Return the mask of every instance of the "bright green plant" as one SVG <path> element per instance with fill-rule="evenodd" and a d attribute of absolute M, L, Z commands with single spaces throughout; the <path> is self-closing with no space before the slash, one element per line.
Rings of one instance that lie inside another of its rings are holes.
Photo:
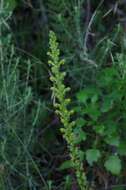
<path fill-rule="evenodd" d="M 79 117 L 83 119 L 83 123 L 82 130 L 86 125 L 87 133 L 86 131 L 87 139 L 90 138 L 90 145 L 86 142 L 82 142 L 87 144 L 86 145 L 87 148 L 83 150 L 86 154 L 86 159 L 90 166 L 94 165 L 96 163 L 101 163 L 101 167 L 105 166 L 106 170 L 110 172 L 114 175 L 119 175 L 124 167 L 121 166 L 125 165 L 123 162 L 123 158 L 126 154 L 126 138 L 124 134 L 126 132 L 125 127 L 126 119 L 125 115 L 126 111 L 125 105 L 126 101 L 125 95 L 126 91 L 125 83 L 126 85 L 125 61 L 125 56 L 123 56 L 120 53 L 113 62 L 112 66 L 101 69 L 101 71 L 97 73 L 96 78 L 96 82 L 93 84 L 88 86 L 81 90 L 77 94 L 77 107 L 74 108 Z"/>
<path fill-rule="evenodd" d="M 50 79 L 53 83 L 52 92 L 54 107 L 56 108 L 56 112 L 60 117 L 62 123 L 64 127 L 62 129 L 61 127 L 61 132 L 63 135 L 63 136 L 67 143 L 69 151 L 70 151 L 70 155 L 72 163 L 72 166 L 75 170 L 78 183 L 81 190 L 85 190 L 88 189 L 86 176 L 83 167 L 83 163 L 81 159 L 81 152 L 78 146 L 76 141 L 76 137 L 74 131 L 75 126 L 75 122 L 71 121 L 71 117 L 73 114 L 73 110 L 69 110 L 70 100 L 71 99 L 66 98 L 66 93 L 71 89 L 67 87 L 65 87 L 64 82 L 64 78 L 66 74 L 65 72 L 61 72 L 60 70 L 62 65 L 64 64 L 64 60 L 60 60 L 60 51 L 58 47 L 58 43 L 54 32 L 50 32 L 50 40 L 49 44 L 50 46 L 50 50 L 48 54 L 50 57 L 49 64 L 51 67 L 51 75 Z"/>

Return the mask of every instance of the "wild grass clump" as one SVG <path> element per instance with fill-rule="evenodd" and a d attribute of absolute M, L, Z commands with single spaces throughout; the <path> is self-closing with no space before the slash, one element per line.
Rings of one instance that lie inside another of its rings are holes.
<path fill-rule="evenodd" d="M 14 44 L 10 28 L 8 23 L 11 17 L 12 12 L 8 11 L 8 6 L 4 1 L 0 1 L 0 106 L 0 157 L 0 190 L 21 189 L 29 189 L 35 188 L 38 186 L 46 186 L 46 183 L 41 173 L 37 164 L 33 157 L 34 144 L 37 139 L 35 135 L 35 127 L 38 122 L 39 115 L 42 109 L 44 104 L 39 100 L 41 99 L 36 99 L 35 94 L 32 89 L 32 84 L 34 87 L 32 80 L 33 63 L 33 59 L 25 59 L 17 49 Z M 40 184 L 37 184 L 37 180 L 35 178 L 36 174 L 39 176 Z"/>

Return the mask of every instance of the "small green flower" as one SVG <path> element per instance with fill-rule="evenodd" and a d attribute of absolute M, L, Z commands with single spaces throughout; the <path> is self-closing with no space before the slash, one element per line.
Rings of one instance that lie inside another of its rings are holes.
<path fill-rule="evenodd" d="M 50 50 L 48 53 L 50 59 L 48 62 L 51 67 L 51 73 L 50 80 L 52 81 L 53 87 L 51 87 L 52 93 L 55 100 L 54 102 L 53 100 L 54 107 L 56 108 L 56 112 L 59 116 L 62 123 L 64 127 L 60 129 L 61 132 L 63 136 L 67 143 L 69 150 L 72 163 L 72 164 L 74 167 L 78 183 L 79 186 L 81 190 L 88 190 L 88 188 L 86 176 L 83 168 L 83 164 L 82 160 L 80 156 L 80 152 L 79 148 L 76 144 L 75 142 L 76 138 L 74 132 L 75 122 L 73 121 L 71 121 L 71 116 L 72 116 L 74 112 L 73 110 L 69 110 L 68 107 L 70 103 L 71 100 L 66 98 L 66 93 L 70 91 L 70 88 L 65 86 L 64 83 L 64 78 L 66 75 L 66 73 L 65 72 L 61 72 L 60 70 L 61 66 L 66 62 L 64 60 L 60 60 L 60 51 L 58 45 L 57 39 L 55 33 L 51 31 L 49 36 L 50 38 L 49 42 Z"/>

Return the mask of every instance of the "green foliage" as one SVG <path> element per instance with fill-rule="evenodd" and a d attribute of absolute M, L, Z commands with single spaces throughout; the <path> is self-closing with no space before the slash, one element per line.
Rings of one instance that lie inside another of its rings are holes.
<path fill-rule="evenodd" d="M 64 170 L 69 169 L 73 167 L 73 165 L 71 161 L 72 160 L 66 160 L 68 161 L 64 161 L 59 168 L 59 170 Z"/>
<path fill-rule="evenodd" d="M 0 106 L 1 104 L 0 113 L 0 190 L 4 189 L 8 190 L 13 189 L 36 189 L 38 185 L 38 180 L 42 179 L 39 186 L 45 186 L 46 188 L 46 183 L 39 170 L 39 167 L 33 157 L 35 153 L 34 146 L 38 140 L 35 134 L 35 128 L 41 126 L 41 115 L 43 114 L 44 119 L 43 108 L 45 113 L 47 112 L 43 107 L 44 103 L 40 101 L 38 97 L 36 99 L 36 94 L 33 90 L 31 80 L 31 71 L 33 67 L 33 60 L 25 59 L 19 53 L 17 56 L 17 50 L 13 43 L 13 42 L 8 23 L 12 12 L 6 11 L 6 6 L 1 3 L 0 6 L 1 6 L 0 29 L 1 36 L 0 41 Z M 32 109 L 30 108 L 32 104 Z M 38 179 L 36 179 L 37 175 Z"/>
<path fill-rule="evenodd" d="M 104 189 L 104 183 L 108 185 L 112 189 L 125 190 L 120 184 L 125 184 L 126 131 L 125 125 L 126 121 L 126 100 L 125 96 L 126 92 L 126 61 L 125 11 L 125 1 L 102 1 L 96 0 L 92 1 L 76 0 L 0 0 L 0 103 L 1 107 L 0 112 L 0 190 L 36 190 L 40 189 L 45 190 L 63 190 L 78 189 L 73 171 L 82 171 L 77 173 L 80 185 L 86 175 L 86 179 L 94 189 Z M 61 92 L 59 95 L 56 90 L 52 95 L 52 99 L 50 97 L 47 57 L 48 41 L 48 30 L 54 30 L 58 38 L 62 56 L 65 58 L 65 64 L 58 59 L 60 75 L 57 76 L 58 88 Z M 52 100 L 56 106 L 61 119 L 62 127 L 52 108 Z M 65 83 L 72 88 L 69 93 L 71 104 L 67 96 L 67 92 L 70 88 L 66 88 Z M 71 113 L 72 105 L 76 113 Z M 62 136 L 67 140 L 67 144 L 63 141 Z M 73 163 L 70 159 L 68 152 L 69 150 Z M 64 70 L 68 74 L 65 78 L 65 73 L 61 70 Z M 74 157 L 78 158 L 75 165 L 75 161 Z M 58 97 L 63 97 L 59 102 Z M 59 130 L 59 126 L 61 129 L 61 135 Z M 71 136 L 72 141 L 69 140 Z"/>
<path fill-rule="evenodd" d="M 64 189 L 67 190 L 71 189 L 72 179 L 71 181 L 71 176 L 67 175 L 69 176 L 66 176 L 65 186 Z"/>
<path fill-rule="evenodd" d="M 86 158 L 89 164 L 92 166 L 93 162 L 97 162 L 100 157 L 100 151 L 96 149 L 90 149 L 86 151 Z"/>
<path fill-rule="evenodd" d="M 121 168 L 121 161 L 118 156 L 110 156 L 106 162 L 105 161 L 105 166 L 107 170 L 111 172 L 112 174 L 116 175 L 120 174 Z"/>
<path fill-rule="evenodd" d="M 125 73 L 125 67 L 124 60 L 118 61 L 120 56 L 118 55 L 117 60 L 115 57 L 115 61 L 111 67 L 101 69 L 96 76 L 96 83 L 86 87 L 77 93 L 76 97 L 79 104 L 80 112 L 79 109 L 75 108 L 77 115 L 81 115 L 84 121 L 84 128 L 88 126 L 92 132 L 90 132 L 92 136 L 92 140 L 90 138 L 90 143 L 92 142 L 92 145 L 89 146 L 90 150 L 86 150 L 86 157 L 89 164 L 92 165 L 94 161 L 99 162 L 100 154 L 102 160 L 104 154 L 107 158 L 105 165 L 106 169 L 110 171 L 111 173 L 116 175 L 120 173 L 121 169 L 121 162 L 119 156 L 113 156 L 113 150 L 117 154 L 121 156 L 125 152 L 123 147 L 125 147 L 126 139 L 124 135 L 126 118 L 125 115 L 126 110 L 124 105 L 126 100 L 125 97 L 126 90 L 125 85 L 126 79 L 126 75 L 122 73 L 119 65 L 121 64 L 123 68 L 123 72 Z M 89 137 L 88 131 L 87 130 L 87 141 Z M 94 147 L 99 149 L 99 151 L 95 151 Z"/>
<path fill-rule="evenodd" d="M 87 48 L 84 47 L 87 46 L 86 42 L 86 33 L 88 34 L 86 22 L 86 18 L 84 18 L 85 13 L 83 6 L 85 6 L 86 2 L 82 0 L 76 1 L 58 0 L 54 1 L 50 0 L 46 0 L 45 2 L 45 6 L 47 9 L 47 13 L 49 21 L 49 28 L 54 31 L 57 35 L 60 43 L 60 48 L 62 52 L 66 59 L 66 65 L 64 65 L 66 72 L 67 70 L 68 76 L 72 79 L 71 81 L 71 85 L 72 85 L 76 88 L 82 88 L 80 87 L 88 81 L 89 83 L 90 81 L 88 77 L 88 76 L 92 76 L 92 80 L 95 72 L 92 72 L 96 69 L 97 65 L 87 53 L 86 54 Z M 81 72 L 85 73 L 84 74 L 80 81 L 80 78 Z"/>
<path fill-rule="evenodd" d="M 106 67 L 102 69 L 96 73 L 96 79 L 95 84 L 88 85 L 83 89 L 76 93 L 77 102 L 77 106 L 75 108 L 75 112 L 77 117 L 76 121 L 76 125 L 74 126 L 74 130 L 69 133 L 69 135 L 64 135 L 67 142 L 70 143 L 69 139 L 70 133 L 74 133 L 74 139 L 73 141 L 76 146 L 79 146 L 85 144 L 85 148 L 81 151 L 82 159 L 83 160 L 86 154 L 86 159 L 90 166 L 94 166 L 95 163 L 99 163 L 103 167 L 105 164 L 105 168 L 114 175 L 120 174 L 122 165 L 121 159 L 117 156 L 112 155 L 115 153 L 121 156 L 121 149 L 122 145 L 126 140 L 123 135 L 122 130 L 124 133 L 125 117 L 121 116 L 125 114 L 125 107 L 123 106 L 125 101 L 125 84 L 126 78 L 124 73 L 123 75 L 120 71 L 125 69 L 120 69 L 119 55 L 117 55 L 111 67 Z M 62 61 L 59 61 L 58 57 L 59 55 L 59 51 L 56 51 L 57 43 L 56 46 L 52 39 L 50 42 L 52 52 L 50 55 L 53 60 L 49 62 L 52 66 L 52 74 L 51 79 L 55 87 L 52 88 L 55 99 L 61 103 L 54 103 L 57 109 L 57 113 L 60 115 L 62 123 L 66 126 L 70 123 L 66 120 L 67 116 L 70 120 L 70 116 L 67 109 L 66 115 L 62 116 L 65 109 L 64 105 L 68 107 L 63 99 L 67 90 L 64 85 L 62 86 L 65 73 L 63 73 L 63 76 L 59 74 L 60 70 L 60 66 L 62 65 Z M 91 134 L 92 138 L 90 140 L 90 146 L 87 142 Z M 58 67 L 54 67 L 55 63 L 59 63 Z M 61 129 L 61 132 L 65 133 L 65 129 Z M 68 163 L 67 167 L 71 166 Z M 58 77 L 59 78 L 55 78 L 54 75 Z M 60 88 L 60 91 L 56 90 Z M 63 101 L 63 105 L 61 104 Z M 89 126 L 90 128 L 88 132 Z"/>

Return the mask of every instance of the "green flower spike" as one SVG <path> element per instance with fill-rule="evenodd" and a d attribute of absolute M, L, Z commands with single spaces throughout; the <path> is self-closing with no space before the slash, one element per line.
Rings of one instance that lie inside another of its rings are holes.
<path fill-rule="evenodd" d="M 74 168 L 76 175 L 78 184 L 80 188 L 80 190 L 88 190 L 87 180 L 86 177 L 83 167 L 83 163 L 81 159 L 79 147 L 76 145 L 75 140 L 75 136 L 73 131 L 75 126 L 75 122 L 73 121 L 71 121 L 71 117 L 73 114 L 74 113 L 73 110 L 69 110 L 68 107 L 70 103 L 70 99 L 67 99 L 66 97 L 66 93 L 70 91 L 70 88 L 65 86 L 64 83 L 64 78 L 66 75 L 66 73 L 60 71 L 61 67 L 65 62 L 64 60 L 60 60 L 60 51 L 58 45 L 57 39 L 55 33 L 51 31 L 49 36 L 50 38 L 49 43 L 50 49 L 48 53 L 50 59 L 48 62 L 51 67 L 51 75 L 50 80 L 52 81 L 53 87 L 51 88 L 52 92 L 52 95 L 55 101 L 53 101 L 54 106 L 56 110 L 56 112 L 59 116 L 62 123 L 64 127 L 60 129 L 61 132 L 63 136 L 67 143 L 68 149 L 69 150 L 73 168 Z"/>

